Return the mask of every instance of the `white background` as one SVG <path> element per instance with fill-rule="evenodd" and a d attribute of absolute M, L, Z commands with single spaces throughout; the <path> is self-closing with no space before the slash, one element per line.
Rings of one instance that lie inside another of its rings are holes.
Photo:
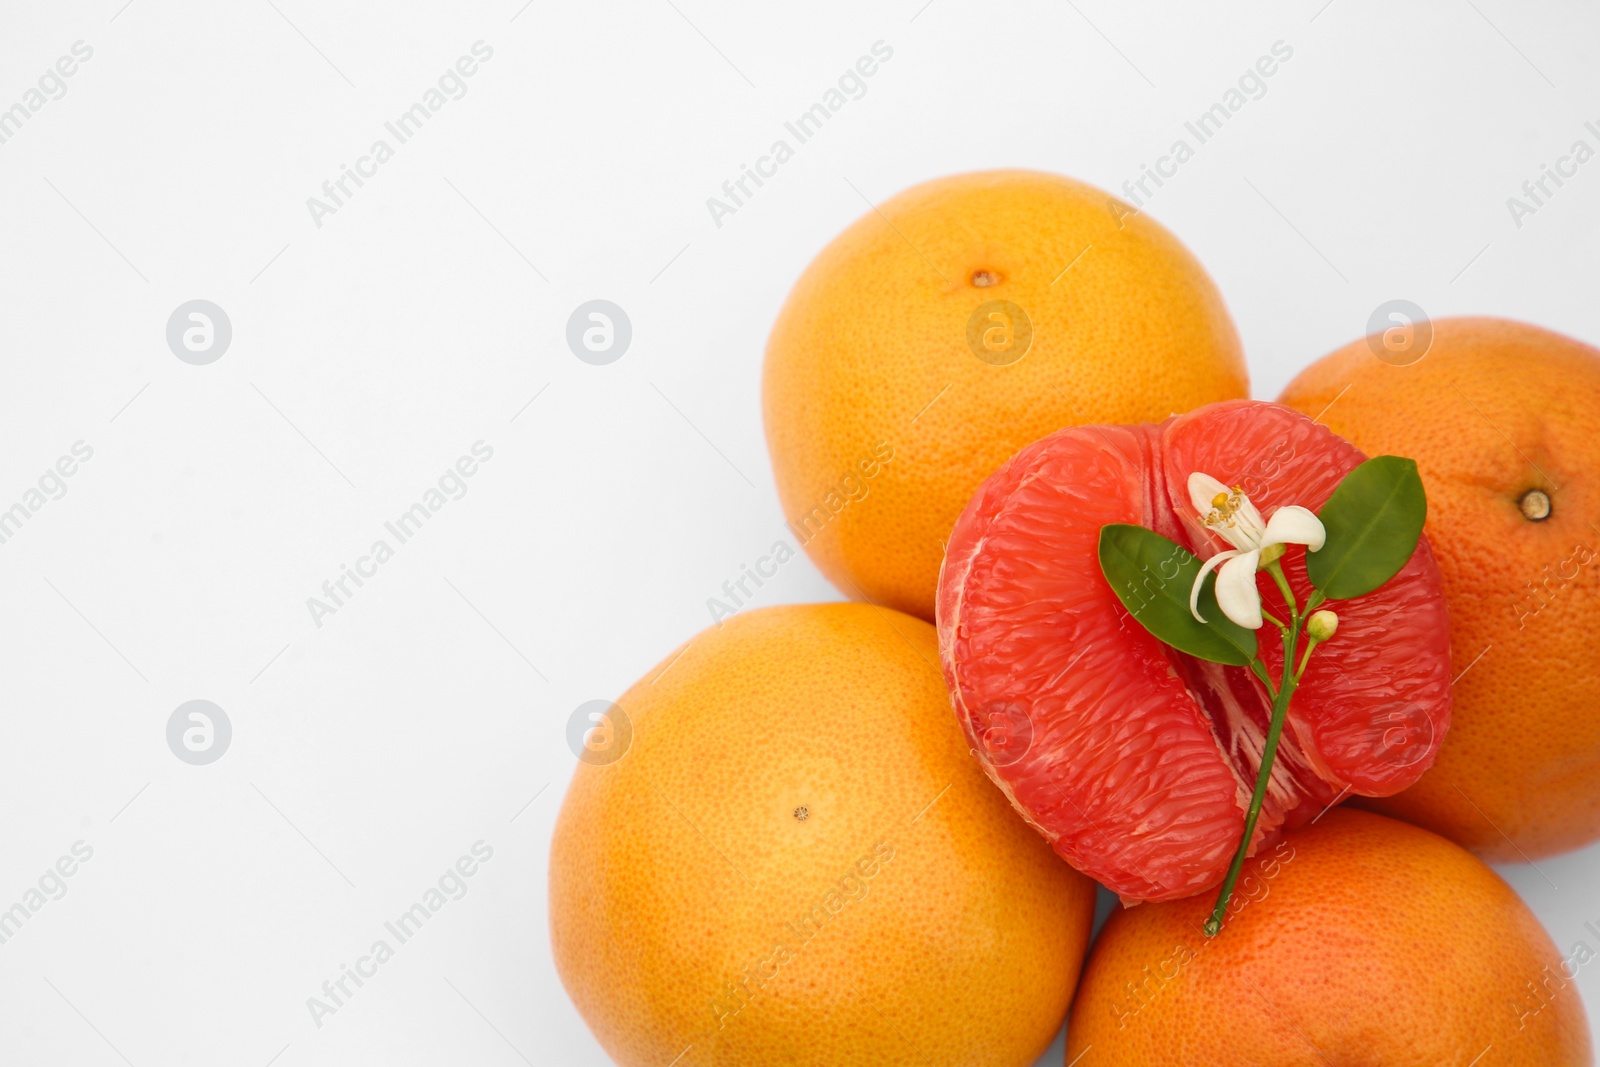
<path fill-rule="evenodd" d="M 549 956 L 544 903 L 549 832 L 574 761 L 564 729 L 578 703 L 614 696 L 709 620 L 705 600 L 770 544 L 782 521 L 766 458 L 757 396 L 764 336 L 790 284 L 821 245 L 875 202 L 935 175 L 996 166 L 1042 167 L 1117 190 L 1280 39 L 1294 58 L 1148 205 L 1206 263 L 1231 306 L 1248 352 L 1255 396 L 1270 398 L 1306 362 L 1362 334 L 1373 307 L 1404 296 L 1433 314 L 1506 314 L 1600 342 L 1596 239 L 1600 162 L 1592 163 L 1518 229 L 1505 201 L 1600 119 L 1600 14 L 1591 4 L 1456 0 L 1127 5 L 969 0 L 755 4 L 691 0 L 316 5 L 305 1 L 9 3 L 0 14 L 0 107 L 10 106 L 79 39 L 94 55 L 0 152 L 0 508 L 10 506 L 78 439 L 94 456 L 1 550 L 0 908 L 15 901 L 80 838 L 94 855 L 0 952 L 0 1063 L 77 1065 L 596 1064 L 607 1062 L 563 993 Z M 455 900 L 319 1030 L 305 1003 L 480 838 L 495 852 Z M 720 229 L 704 203 L 880 39 L 895 51 L 868 86 Z M 495 50 L 467 87 L 319 229 L 305 205 L 480 38 Z M 319 628 L 305 605 L 479 439 L 495 452 L 450 504 Z M 1600 920 L 1600 850 L 1505 870 L 1566 952 Z M 580 363 L 563 342 L 568 313 L 596 296 L 621 304 L 634 324 L 632 347 L 609 367 Z M 180 763 L 164 740 L 172 709 L 195 697 L 216 701 L 234 725 L 230 750 L 209 767 Z M 223 306 L 235 331 L 230 349 L 209 367 L 181 363 L 165 344 L 167 316 L 194 297 Z M 803 558 L 765 585 L 759 603 L 837 598 Z M 1600 968 L 1576 981 L 1600 1020 Z"/>

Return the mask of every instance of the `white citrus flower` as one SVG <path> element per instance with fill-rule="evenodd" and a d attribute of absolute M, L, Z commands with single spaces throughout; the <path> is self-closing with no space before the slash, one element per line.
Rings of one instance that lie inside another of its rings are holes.
<path fill-rule="evenodd" d="M 1207 526 L 1234 547 L 1216 554 L 1204 563 L 1190 592 L 1190 611 L 1197 620 L 1205 622 L 1198 610 L 1198 600 L 1205 577 L 1217 567 L 1216 595 L 1219 607 L 1230 620 L 1249 629 L 1259 629 L 1263 623 L 1260 598 L 1254 575 L 1263 564 L 1263 549 L 1290 544 L 1304 545 L 1311 551 L 1320 550 L 1325 541 L 1325 530 L 1319 519 L 1308 509 L 1293 505 L 1278 507 L 1267 521 L 1238 486 L 1231 488 L 1201 471 L 1190 474 L 1187 486 L 1192 504 Z M 1268 555 L 1268 563 L 1282 552 Z"/>

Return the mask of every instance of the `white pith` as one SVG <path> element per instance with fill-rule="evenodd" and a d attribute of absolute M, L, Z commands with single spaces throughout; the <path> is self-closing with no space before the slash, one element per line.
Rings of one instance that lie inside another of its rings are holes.
<path fill-rule="evenodd" d="M 1196 661 L 1200 674 L 1222 705 L 1228 728 L 1229 742 L 1224 754 L 1238 773 L 1238 795 L 1241 808 L 1247 810 L 1265 749 L 1266 731 L 1249 716 L 1227 682 L 1222 665 L 1205 661 Z M 1282 811 L 1292 807 L 1297 799 L 1297 792 L 1286 760 L 1276 759 L 1268 780 L 1267 795 Z M 1294 747 L 1291 733 L 1286 730 L 1280 735 L 1279 752 L 1283 754 Z"/>

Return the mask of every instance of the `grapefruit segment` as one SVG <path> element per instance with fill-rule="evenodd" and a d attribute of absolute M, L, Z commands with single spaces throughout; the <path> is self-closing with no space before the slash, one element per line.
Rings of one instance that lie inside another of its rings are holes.
<path fill-rule="evenodd" d="M 958 718 L 987 773 L 1064 859 L 1131 902 L 1187 897 L 1220 883 L 1239 841 L 1270 715 L 1270 702 L 1250 671 L 1193 659 L 1158 641 L 1129 616 L 1099 570 L 1100 527 L 1113 522 L 1148 526 L 1206 558 L 1225 547 L 1190 511 L 1186 479 L 1196 469 L 1243 488 L 1265 515 L 1288 503 L 1319 509 L 1346 473 L 1366 459 L 1357 449 L 1299 413 L 1268 403 L 1229 400 L 1153 425 L 1069 428 L 1028 446 L 987 480 L 959 518 L 948 544 L 936 602 L 941 656 Z M 1340 632 L 1312 661 L 1291 706 L 1252 848 L 1258 849 L 1350 794 L 1386 795 L 1407 787 L 1431 764 L 1449 719 L 1448 635 L 1437 567 L 1424 540 L 1399 576 L 1369 596 L 1338 603 Z M 1311 590 L 1300 551 L 1284 557 L 1291 584 L 1302 603 Z M 1278 678 L 1281 650 L 1271 625 L 1261 631 L 1261 656 Z M 1277 588 L 1265 574 L 1257 576 L 1267 605 L 1279 603 Z"/>

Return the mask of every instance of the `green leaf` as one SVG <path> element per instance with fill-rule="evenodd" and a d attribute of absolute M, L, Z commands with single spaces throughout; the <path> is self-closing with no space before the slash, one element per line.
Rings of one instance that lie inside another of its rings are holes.
<path fill-rule="evenodd" d="M 1416 464 L 1412 459 L 1386 455 L 1372 458 L 1348 473 L 1318 514 L 1326 530 L 1326 542 L 1320 551 L 1307 553 L 1307 570 L 1311 583 L 1330 599 L 1350 599 L 1375 591 L 1402 569 L 1415 550 L 1426 518 L 1426 497 Z"/>
<path fill-rule="evenodd" d="M 1198 622 L 1189 611 L 1189 595 L 1202 561 L 1183 547 L 1145 527 L 1112 523 L 1102 527 L 1099 543 L 1099 560 L 1103 574 L 1131 616 L 1156 638 L 1184 653 L 1213 662 L 1244 667 L 1257 656 L 1256 632 L 1235 624 L 1221 612 L 1214 595 L 1215 575 L 1208 576 L 1198 606 L 1207 623 Z"/>

